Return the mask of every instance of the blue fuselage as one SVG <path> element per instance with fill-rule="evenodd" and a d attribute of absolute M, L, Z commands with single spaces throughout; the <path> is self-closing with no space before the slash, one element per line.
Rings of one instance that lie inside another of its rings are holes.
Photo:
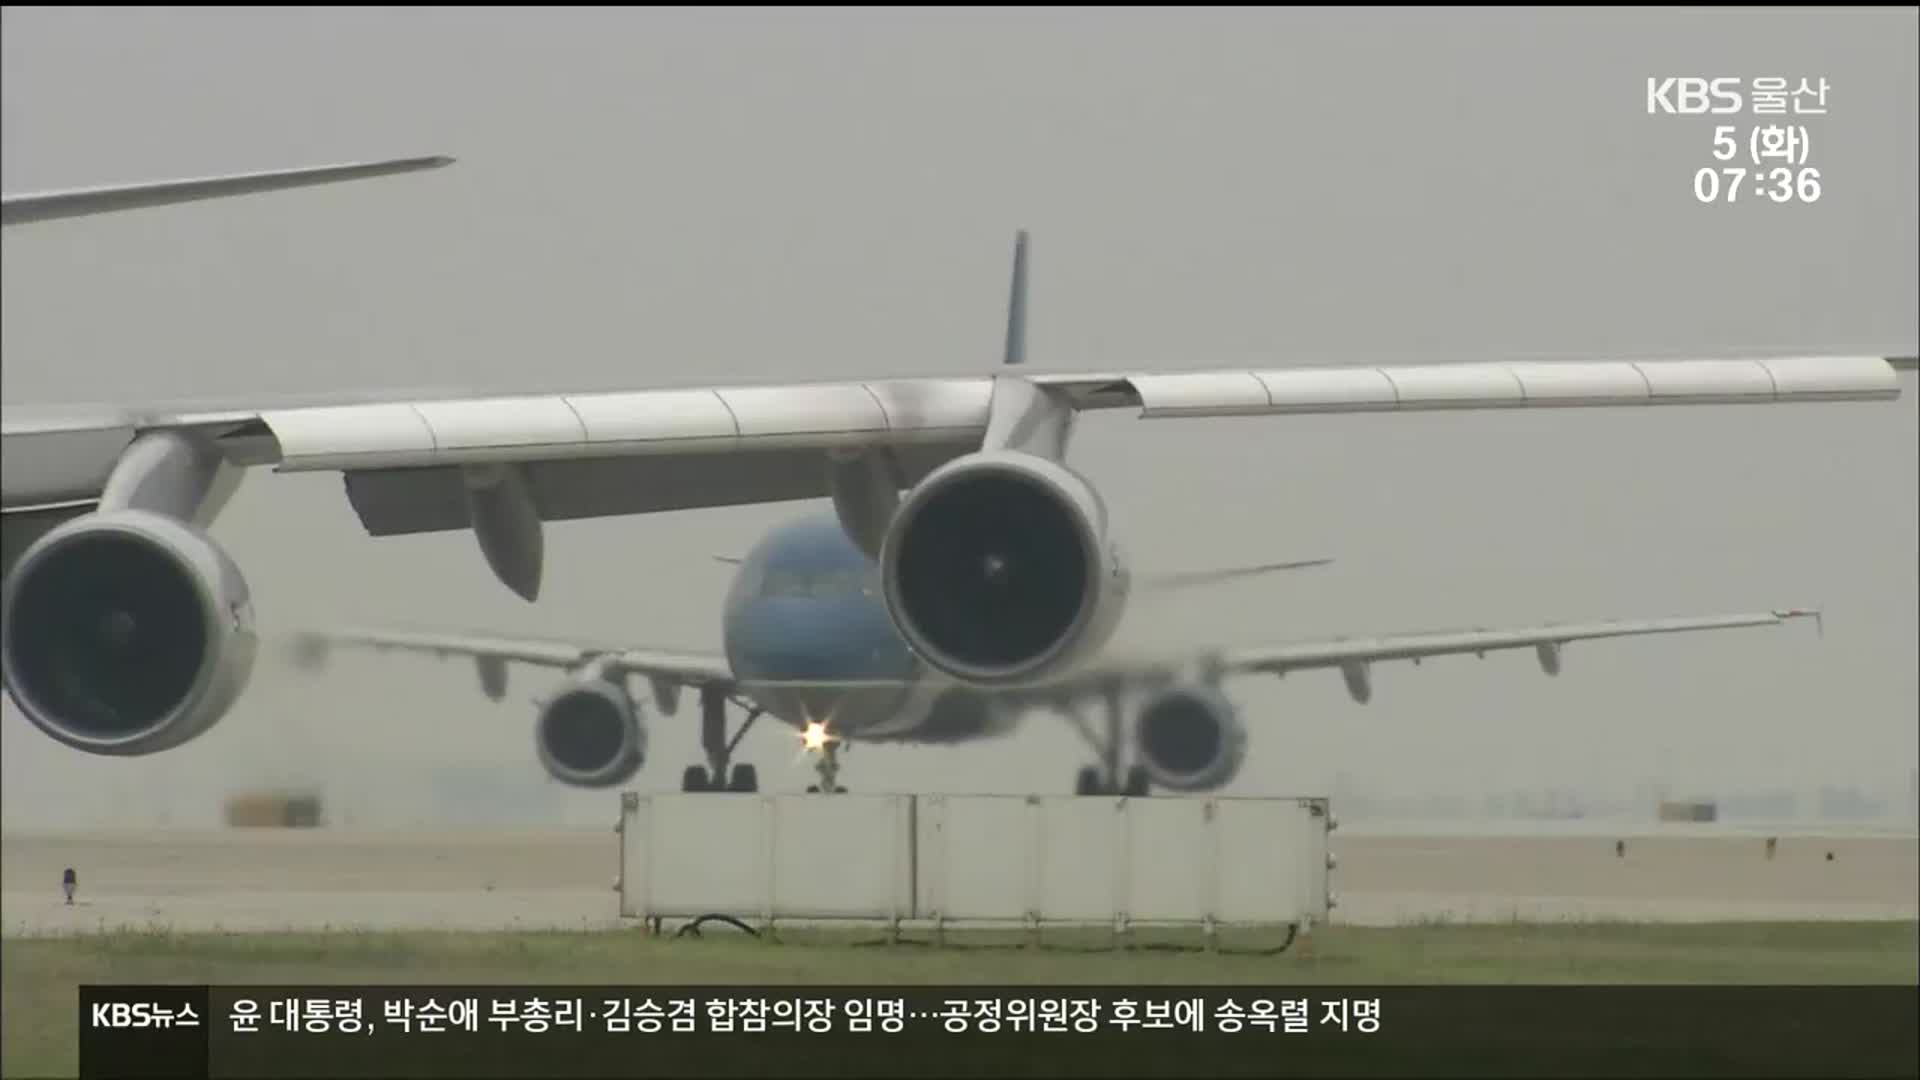
<path fill-rule="evenodd" d="M 744 690 L 768 712 L 797 727 L 811 720 L 827 721 L 835 732 L 850 736 L 900 735 L 916 718 L 901 714 L 909 710 L 925 671 L 894 626 L 882 598 L 877 565 L 846 534 L 831 510 L 795 519 L 767 533 L 742 562 L 726 597 L 723 620 L 725 656 Z M 839 684 L 795 688 L 794 683 Z"/>
<path fill-rule="evenodd" d="M 916 657 L 895 627 L 883 597 L 877 564 L 848 537 L 832 509 L 791 520 L 765 535 L 742 562 L 726 597 L 723 619 L 724 647 L 728 662 L 743 691 L 771 715 L 795 727 L 823 721 L 841 739 L 955 742 L 1011 732 L 1018 716 L 1013 710 L 996 707 L 989 696 L 939 675 Z"/>

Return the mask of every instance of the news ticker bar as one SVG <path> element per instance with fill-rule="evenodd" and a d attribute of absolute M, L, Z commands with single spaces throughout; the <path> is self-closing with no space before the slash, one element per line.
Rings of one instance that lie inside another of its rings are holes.
<path fill-rule="evenodd" d="M 1698 1076 L 1911 1077 L 1920 1072 L 1915 1023 L 1920 997 L 1917 987 L 1476 987 L 558 986 L 256 986 L 140 985 L 79 988 L 80 1074 L 83 1078 L 504 1077 L 738 1077 L 1153 1076 Z"/>

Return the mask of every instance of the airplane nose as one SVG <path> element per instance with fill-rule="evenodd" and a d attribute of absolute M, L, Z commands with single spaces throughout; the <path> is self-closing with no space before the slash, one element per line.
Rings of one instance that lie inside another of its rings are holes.
<path fill-rule="evenodd" d="M 760 678 L 777 681 L 820 681 L 846 677 L 845 670 L 852 666 L 846 650 L 833 648 L 834 642 L 803 638 L 780 640 L 768 644 L 756 653 L 754 665 Z"/>

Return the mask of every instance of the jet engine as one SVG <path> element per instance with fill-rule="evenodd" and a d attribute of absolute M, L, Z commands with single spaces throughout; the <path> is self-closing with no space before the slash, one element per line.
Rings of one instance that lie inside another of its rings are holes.
<path fill-rule="evenodd" d="M 624 783 L 633 777 L 645 760 L 646 738 L 638 707 L 621 684 L 590 674 L 567 683 L 541 706 L 536 723 L 536 748 L 541 763 L 551 776 L 574 787 L 602 788 Z"/>
<path fill-rule="evenodd" d="M 883 591 L 892 620 L 907 642 L 927 663 L 957 679 L 977 685 L 1008 684 L 1056 672 L 1104 645 L 1120 619 L 1131 582 L 1119 549 L 1108 540 L 1106 508 L 1090 484 L 1076 472 L 1052 460 L 1020 452 L 983 452 L 960 457 L 936 470 L 906 495 L 894 515 L 880 552 Z"/>
<path fill-rule="evenodd" d="M 106 755 L 145 755 L 178 746 L 206 732 L 226 713 L 249 680 L 256 644 L 248 588 L 233 559 L 196 525 L 146 510 L 122 509 L 76 517 L 45 533 L 10 568 L 0 602 L 0 654 L 7 690 L 29 720 L 52 738 L 79 750 Z"/>
<path fill-rule="evenodd" d="M 1246 730 L 1234 706 L 1215 687 L 1189 686 L 1162 690 L 1148 698 L 1138 713 L 1135 731 L 1138 760 L 1156 786 L 1182 792 L 1216 790 L 1233 781 L 1243 763 L 1247 741 Z"/>

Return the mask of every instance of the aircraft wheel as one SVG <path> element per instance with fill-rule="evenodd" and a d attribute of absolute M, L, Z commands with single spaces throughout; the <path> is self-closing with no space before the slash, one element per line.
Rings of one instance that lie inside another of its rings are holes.
<path fill-rule="evenodd" d="M 687 767 L 683 772 L 682 791 L 686 793 L 697 793 L 712 790 L 705 767 L 695 765 Z"/>
<path fill-rule="evenodd" d="M 1129 797 L 1145 797 L 1150 795 L 1150 782 L 1145 768 L 1141 766 L 1134 766 L 1128 770 L 1123 793 Z"/>
<path fill-rule="evenodd" d="M 735 793 L 754 793 L 758 791 L 757 776 L 757 771 L 752 764 L 741 764 L 733 767 L 731 779 L 728 790 Z"/>
<path fill-rule="evenodd" d="M 1077 796 L 1095 796 L 1104 794 L 1105 785 L 1099 769 L 1091 766 L 1080 768 L 1077 774 L 1075 792 Z"/>

